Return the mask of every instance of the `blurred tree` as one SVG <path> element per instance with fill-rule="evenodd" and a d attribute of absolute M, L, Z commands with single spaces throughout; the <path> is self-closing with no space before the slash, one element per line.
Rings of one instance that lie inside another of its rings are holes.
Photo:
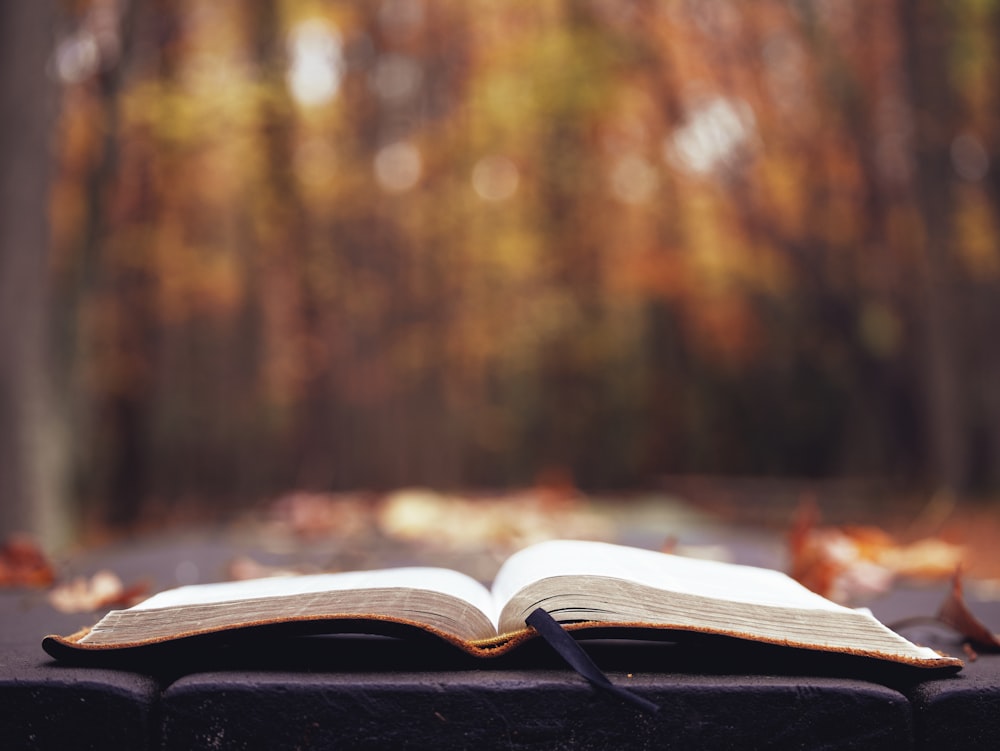
<path fill-rule="evenodd" d="M 970 477 L 968 417 L 970 406 L 962 389 L 967 356 L 964 339 L 966 327 L 961 325 L 958 301 L 960 269 L 954 241 L 955 202 L 951 148 L 963 117 L 953 71 L 955 54 L 955 31 L 951 4 L 940 0 L 916 0 L 901 3 L 900 26 L 907 72 L 906 92 L 912 111 L 914 154 L 913 184 L 915 203 L 923 231 L 918 238 L 918 276 L 921 286 L 918 314 L 923 334 L 923 387 L 926 395 L 925 430 L 932 481 L 953 494 L 967 491 Z"/>
<path fill-rule="evenodd" d="M 995 2 L 988 5 L 988 11 L 980 27 L 989 40 L 984 65 L 986 71 L 983 77 L 987 92 L 984 98 L 984 148 L 981 162 L 986 168 L 984 176 L 989 202 L 988 216 L 993 240 L 1000 236 L 1000 86 L 996 85 L 1000 70 L 1000 3 Z M 1000 327 L 1000 270 L 995 262 L 989 265 L 980 298 L 984 311 L 981 336 L 985 344 L 985 355 L 980 366 L 984 375 L 985 406 L 987 445 L 984 461 L 988 468 L 987 484 L 991 487 L 1000 489 L 1000 348 L 992 344 L 992 338 Z"/>
<path fill-rule="evenodd" d="M 146 491 L 149 399 L 153 346 L 149 270 L 141 263 L 146 250 L 141 234 L 129 231 L 149 221 L 150 184 L 147 159 L 133 161 L 140 173 L 128 173 L 128 160 L 136 144 L 125 140 L 120 98 L 132 50 L 140 3 L 123 0 L 78 5 L 68 19 L 77 28 L 63 43 L 63 69 L 55 72 L 83 89 L 94 105 L 85 109 L 84 123 L 62 126 L 86 129 L 88 145 L 79 165 L 84 188 L 82 217 L 73 252 L 58 266 L 56 312 L 60 363 L 56 372 L 74 434 L 92 434 L 95 440 L 76 444 L 74 475 L 87 498 L 101 497 L 101 512 L 113 526 L 133 522 Z M 69 60 L 81 67 L 73 70 Z M 156 2 L 148 6 L 155 13 Z"/>
<path fill-rule="evenodd" d="M 53 210 L 64 372 L 86 408 L 73 413 L 90 479 L 84 493 L 126 524 L 152 499 L 253 499 L 299 484 L 317 488 L 519 484 L 554 469 L 590 486 L 637 485 L 665 472 L 888 475 L 903 482 L 960 489 L 987 481 L 1000 449 L 1000 357 L 981 345 L 997 321 L 998 124 L 996 7 L 983 2 L 761 0 L 752 8 L 733 0 L 465 1 L 166 0 L 69 2 L 83 27 L 66 65 L 59 176 Z M 125 76 L 119 53 L 128 50 L 133 27 L 136 58 Z"/>
<path fill-rule="evenodd" d="M 18 530 L 40 535 L 47 544 L 64 543 L 67 527 L 61 432 L 53 402 L 46 337 L 47 322 L 49 239 L 47 208 L 52 167 L 52 128 L 55 112 L 55 87 L 47 71 L 54 42 L 55 0 L 26 3 L 3 3 L 0 7 L 0 155 L 0 536 Z"/>

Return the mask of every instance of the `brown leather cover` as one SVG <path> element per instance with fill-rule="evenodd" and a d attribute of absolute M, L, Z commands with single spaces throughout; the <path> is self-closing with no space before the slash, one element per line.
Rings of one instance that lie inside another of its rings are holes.
<path fill-rule="evenodd" d="M 489 658 L 505 655 L 538 634 L 530 628 L 484 640 L 464 641 L 446 633 L 416 622 L 381 616 L 345 615 L 336 617 L 306 617 L 251 621 L 236 626 L 212 630 L 198 630 L 123 644 L 108 645 L 80 643 L 91 629 L 84 629 L 68 636 L 51 635 L 44 638 L 42 646 L 49 655 L 57 659 L 71 659 L 81 653 L 104 653 L 125 650 L 139 650 L 176 641 L 231 634 L 247 637 L 259 630 L 271 634 L 378 634 L 392 636 L 412 635 L 415 630 L 430 634 L 475 657 Z M 730 637 L 746 641 L 824 652 L 838 653 L 925 668 L 959 669 L 964 665 L 959 659 L 942 655 L 945 659 L 936 660 L 890 656 L 879 652 L 810 646 L 783 640 L 762 638 L 735 631 L 696 629 L 684 626 L 635 622 L 591 622 L 564 623 L 565 630 L 573 632 L 584 631 L 603 638 L 644 640 L 668 638 L 672 635 L 701 634 Z"/>

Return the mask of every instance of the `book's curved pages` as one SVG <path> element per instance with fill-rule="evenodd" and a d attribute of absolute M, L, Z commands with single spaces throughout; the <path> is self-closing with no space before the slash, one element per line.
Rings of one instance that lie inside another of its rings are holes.
<path fill-rule="evenodd" d="M 504 655 L 537 634 L 525 621 L 539 607 L 577 636 L 593 633 L 631 638 L 690 633 L 709 634 L 768 644 L 858 656 L 923 668 L 961 668 L 962 661 L 913 644 L 880 623 L 870 612 L 844 607 L 816 595 L 782 573 L 760 568 L 701 560 L 599 542 L 551 541 L 525 548 L 502 564 L 491 590 L 459 572 L 435 568 L 411 568 L 290 577 L 183 587 L 163 592 L 130 609 L 112 611 L 92 627 L 69 636 L 47 636 L 43 641 L 44 650 L 57 659 L 149 648 L 156 645 L 255 632 L 400 634 L 415 629 L 438 637 L 477 657 Z"/>

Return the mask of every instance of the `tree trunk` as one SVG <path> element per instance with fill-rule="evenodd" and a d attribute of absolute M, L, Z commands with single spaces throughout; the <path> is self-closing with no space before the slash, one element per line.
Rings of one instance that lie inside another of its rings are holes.
<path fill-rule="evenodd" d="M 34 0 L 30 2 L 6 2 L 0 5 L 0 150 L 0 536 L 19 530 L 38 535 L 48 546 L 63 543 L 68 527 L 64 501 L 61 441 L 48 379 L 46 321 L 47 266 L 49 239 L 47 217 L 55 91 L 46 69 L 53 44 L 55 0 Z"/>
<path fill-rule="evenodd" d="M 962 389 L 963 327 L 958 324 L 957 290 L 959 274 L 952 250 L 954 202 L 950 149 L 956 130 L 959 103 L 948 78 L 949 48 L 952 42 L 947 4 L 939 0 L 916 0 L 901 3 L 901 26 L 914 128 L 914 178 L 915 205 L 923 223 L 921 282 L 918 316 L 923 332 L 923 376 L 926 405 L 925 433 L 932 482 L 943 490 L 957 494 L 967 490 L 969 472 L 966 409 Z"/>

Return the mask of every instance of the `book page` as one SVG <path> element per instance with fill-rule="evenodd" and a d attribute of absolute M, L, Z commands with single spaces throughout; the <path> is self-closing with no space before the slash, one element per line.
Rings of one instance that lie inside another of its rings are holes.
<path fill-rule="evenodd" d="M 464 574 L 449 569 L 426 567 L 401 568 L 355 572 L 275 577 L 251 580 L 185 586 L 159 593 L 133 607 L 132 610 L 146 610 L 188 605 L 201 605 L 332 591 L 399 588 L 432 591 L 451 596 L 467 602 L 482 612 L 495 623 L 496 618 L 491 593 L 476 580 Z"/>
<path fill-rule="evenodd" d="M 525 619 L 536 607 L 543 607 L 558 621 L 660 625 L 676 630 L 699 631 L 792 646 L 868 655 L 901 661 L 918 661 L 928 665 L 955 661 L 914 645 L 867 614 L 829 601 L 779 571 L 703 560 L 597 542 L 551 541 L 527 548 L 511 557 L 499 570 L 493 589 L 495 600 L 504 603 L 497 628 L 502 633 L 513 633 L 524 627 Z"/>
<path fill-rule="evenodd" d="M 551 577 L 587 575 L 616 578 L 668 591 L 749 604 L 840 611 L 850 610 L 812 592 L 779 571 L 691 558 L 606 543 L 582 541 L 548 541 L 530 547 L 515 554 L 505 562 L 498 573 L 493 586 L 493 596 L 502 607 L 514 594 L 532 582 Z"/>

